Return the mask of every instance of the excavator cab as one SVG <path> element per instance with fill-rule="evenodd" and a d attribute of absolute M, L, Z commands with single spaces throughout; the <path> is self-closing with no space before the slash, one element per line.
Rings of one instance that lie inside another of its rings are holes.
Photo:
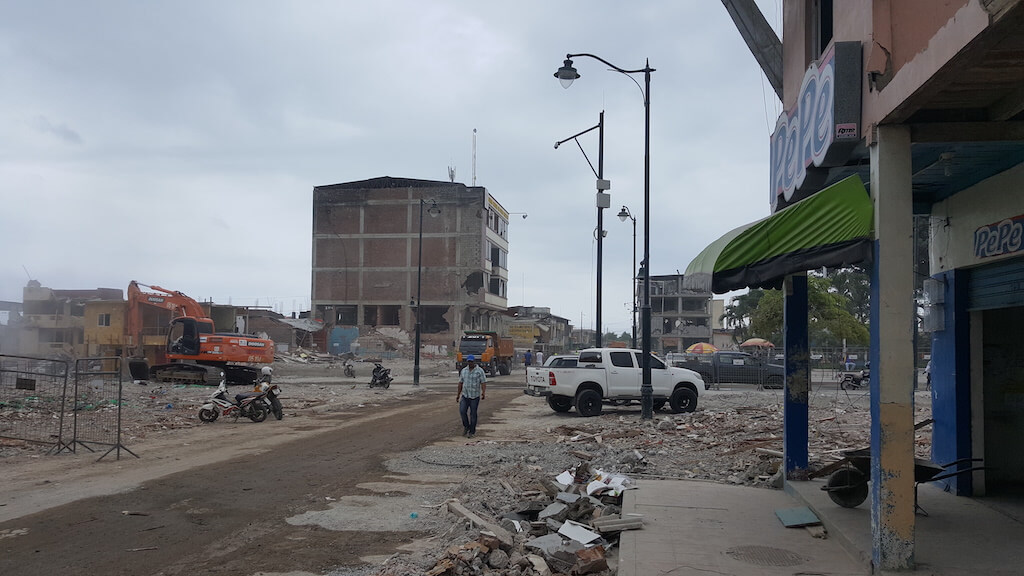
<path fill-rule="evenodd" d="M 173 320 L 168 336 L 167 352 L 170 354 L 195 356 L 200 354 L 200 326 L 196 318 L 190 317 L 182 317 Z"/>

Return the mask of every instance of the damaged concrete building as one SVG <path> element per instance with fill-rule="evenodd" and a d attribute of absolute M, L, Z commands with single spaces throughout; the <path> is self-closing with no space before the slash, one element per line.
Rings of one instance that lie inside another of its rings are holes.
<path fill-rule="evenodd" d="M 417 320 L 416 305 L 419 300 L 422 352 L 428 354 L 447 355 L 465 330 L 489 330 L 503 333 L 507 298 L 508 213 L 485 188 L 450 182 L 384 177 L 313 188 L 312 311 L 315 319 L 324 322 L 327 352 L 333 353 L 385 354 L 396 351 L 410 353 Z"/>

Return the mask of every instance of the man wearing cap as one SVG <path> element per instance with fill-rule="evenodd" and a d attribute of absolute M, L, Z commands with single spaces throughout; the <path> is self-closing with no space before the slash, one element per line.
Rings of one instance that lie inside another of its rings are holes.
<path fill-rule="evenodd" d="M 457 396 L 457 400 L 460 405 L 460 414 L 464 428 L 464 436 L 471 438 L 475 436 L 477 421 L 477 411 L 480 400 L 485 399 L 486 381 L 486 375 L 483 369 L 478 366 L 473 355 L 468 355 L 466 359 L 467 365 L 461 370 Z"/>

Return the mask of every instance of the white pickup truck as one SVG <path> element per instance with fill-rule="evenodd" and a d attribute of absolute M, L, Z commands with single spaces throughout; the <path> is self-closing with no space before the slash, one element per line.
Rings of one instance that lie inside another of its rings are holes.
<path fill-rule="evenodd" d="M 527 384 L 523 394 L 538 397 L 546 397 L 549 405 L 555 412 L 567 412 L 574 406 L 579 415 L 586 417 L 600 415 L 604 402 L 622 403 L 641 400 L 642 370 L 642 351 L 618 348 L 593 348 L 582 350 L 579 354 L 577 366 L 560 368 L 549 366 L 531 367 L 527 369 Z M 659 410 L 668 402 L 673 413 L 694 411 L 705 386 L 701 376 L 692 370 L 667 366 L 664 362 L 652 355 L 650 359 L 654 409 Z"/>

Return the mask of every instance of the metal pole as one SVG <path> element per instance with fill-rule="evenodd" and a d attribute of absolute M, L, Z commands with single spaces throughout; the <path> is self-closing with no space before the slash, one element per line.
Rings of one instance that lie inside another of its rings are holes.
<path fill-rule="evenodd" d="M 650 270 L 652 264 L 650 258 L 650 158 L 649 154 L 650 142 L 650 74 L 651 70 L 648 59 L 644 70 L 645 76 L 644 104 L 645 108 L 645 161 L 644 206 L 644 279 L 642 313 L 642 375 L 641 398 L 641 419 L 649 420 L 653 418 L 653 393 L 650 357 L 651 351 L 651 317 L 650 294 Z"/>
<path fill-rule="evenodd" d="M 597 261 L 596 292 L 596 347 L 601 347 L 603 338 L 602 327 L 602 285 L 603 237 L 603 206 L 598 201 L 597 230 Z M 599 181 L 603 180 L 603 153 L 604 131 L 603 120 L 605 111 L 601 111 L 599 118 L 599 148 L 598 171 L 597 177 Z M 600 195 L 602 191 L 599 187 L 596 194 Z"/>
<path fill-rule="evenodd" d="M 421 336 L 421 296 L 422 246 L 423 230 L 422 232 L 424 200 L 420 197 L 419 204 L 419 231 L 417 277 L 416 313 L 415 334 L 415 349 L 413 377 L 413 384 L 418 386 L 420 379 L 420 358 Z"/>
<path fill-rule="evenodd" d="M 636 288 L 637 283 L 636 278 L 637 271 L 636 264 L 636 218 L 630 214 L 633 226 L 633 260 L 631 289 L 632 291 L 632 348 L 637 349 L 637 314 L 638 312 Z"/>

